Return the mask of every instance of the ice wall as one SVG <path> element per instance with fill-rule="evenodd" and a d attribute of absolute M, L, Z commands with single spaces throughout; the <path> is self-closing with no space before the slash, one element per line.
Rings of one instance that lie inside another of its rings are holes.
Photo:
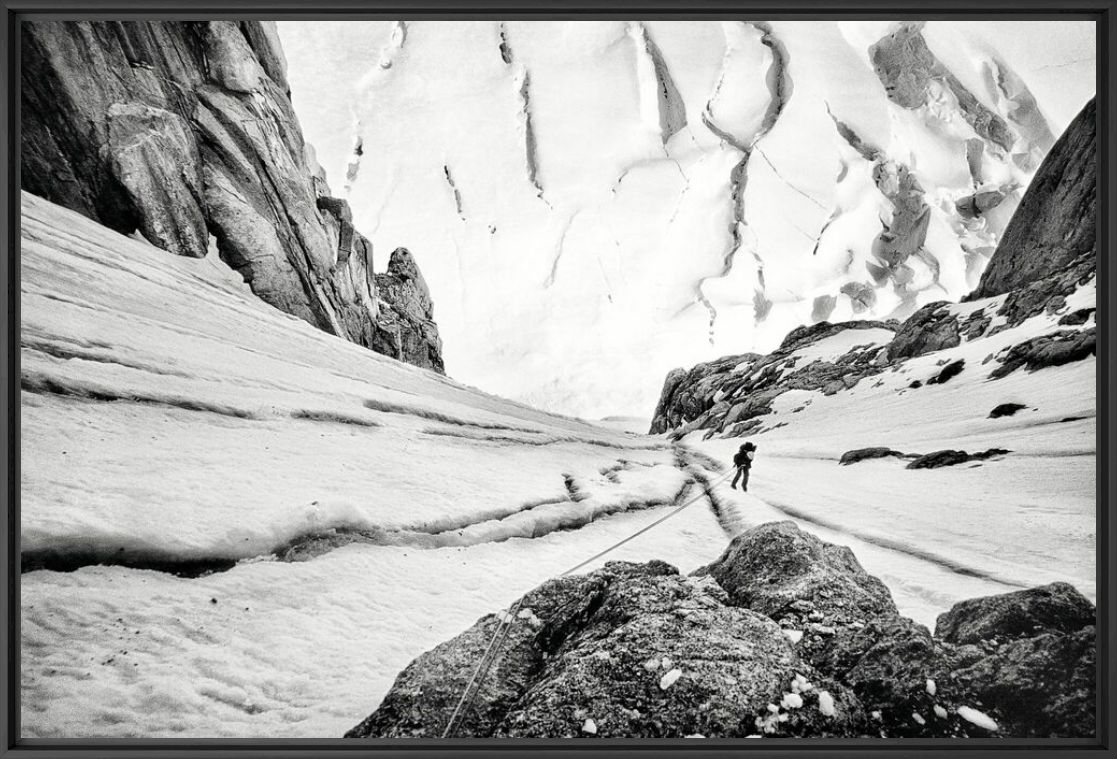
<path fill-rule="evenodd" d="M 443 335 L 447 368 L 454 377 L 504 396 L 578 415 L 648 414 L 667 370 L 726 354 L 771 349 L 795 326 L 823 319 L 905 317 L 927 301 L 959 298 L 972 289 L 1041 156 L 1093 91 L 1094 26 L 1086 22 L 936 22 L 906 27 L 890 22 L 376 22 L 280 23 L 295 108 L 334 186 L 346 186 L 357 224 L 382 250 L 406 243 L 423 261 Z M 885 87 L 897 77 L 919 83 L 901 96 Z"/>

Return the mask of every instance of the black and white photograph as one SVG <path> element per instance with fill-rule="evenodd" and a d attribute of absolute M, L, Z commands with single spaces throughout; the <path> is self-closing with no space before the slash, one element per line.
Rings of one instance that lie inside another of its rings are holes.
<path fill-rule="evenodd" d="M 18 427 L 16 613 L 18 739 L 345 739 L 354 746 L 439 739 L 742 739 L 740 751 L 777 739 L 1096 739 L 1100 736 L 1098 620 L 1108 614 L 1099 531 L 1098 380 L 1099 127 L 1107 106 L 1097 22 L 1089 17 L 787 17 L 387 18 L 314 18 L 299 18 L 27 18 L 18 23 L 18 150 L 11 426 Z"/>

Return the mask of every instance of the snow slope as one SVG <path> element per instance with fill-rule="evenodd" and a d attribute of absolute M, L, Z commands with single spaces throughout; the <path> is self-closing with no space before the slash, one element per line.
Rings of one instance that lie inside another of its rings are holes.
<path fill-rule="evenodd" d="M 27 570 L 21 579 L 24 735 L 339 736 L 380 696 L 407 660 L 499 605 L 622 537 L 690 491 L 689 476 L 667 444 L 540 412 L 491 396 L 339 340 L 258 301 L 218 259 L 187 260 L 119 235 L 27 193 L 23 197 L 21 273 L 21 546 Z M 708 509 L 698 509 L 678 529 L 628 547 L 619 556 L 672 559 L 690 568 L 717 555 L 726 535 Z"/>
<path fill-rule="evenodd" d="M 893 22 L 544 22 L 280 22 L 299 121 L 335 187 L 346 189 L 358 227 L 383 251 L 404 244 L 415 253 L 432 288 L 450 375 L 500 395 L 587 417 L 648 413 L 667 370 L 724 355 L 773 348 L 791 328 L 815 320 L 905 316 L 924 302 L 958 298 L 972 288 L 1048 142 L 1094 93 L 1092 22 L 928 22 L 922 34 L 935 58 L 984 108 L 1008 122 L 1014 141 L 1008 149 L 975 132 L 952 92 L 939 87 L 927 104 L 907 109 L 887 98 L 868 48 L 897 27 Z M 891 276 L 880 273 L 877 236 L 897 213 L 870 160 L 839 131 L 838 122 L 892 166 L 910 170 L 921 187 L 915 198 L 926 207 L 926 243 Z M 1006 200 L 978 219 L 963 218 L 954 204 L 977 191 L 1004 192 Z M 1034 100 L 1036 118 L 1012 121 Z M 981 143 L 980 158 L 967 160 L 968 143 Z"/>
<path fill-rule="evenodd" d="M 529 590 L 694 498 L 688 510 L 609 556 L 628 560 L 664 559 L 687 572 L 718 557 L 730 536 L 746 525 L 790 517 L 825 539 L 851 546 L 867 569 L 888 583 L 902 612 L 928 625 L 956 600 L 1062 578 L 1093 596 L 1094 360 L 983 383 L 984 369 L 969 368 L 947 385 L 904 390 L 956 353 L 980 368 L 978 341 L 908 362 L 902 372 L 831 397 L 793 392 L 780 397 L 774 419 L 792 423 L 762 435 L 749 495 L 717 482 L 736 440 L 686 440 L 690 449 L 535 411 L 361 349 L 262 304 L 217 259 L 179 259 L 25 193 L 21 263 L 21 539 L 27 570 L 20 579 L 22 734 L 29 737 L 337 737 L 375 706 L 408 661 Z M 910 472 L 892 460 L 839 467 L 835 459 L 850 447 L 885 444 L 922 452 L 940 447 L 1009 447 L 1014 453 L 976 467 Z M 1051 326 L 1046 316 L 981 341 L 987 350 Z M 991 406 L 1013 399 L 1039 409 L 1003 419 L 984 420 Z M 1090 287 L 1068 300 L 1068 309 L 1089 305 L 1095 294 Z M 714 481 L 712 503 L 690 479 Z M 824 358 L 844 349 L 839 339 L 817 349 Z"/>

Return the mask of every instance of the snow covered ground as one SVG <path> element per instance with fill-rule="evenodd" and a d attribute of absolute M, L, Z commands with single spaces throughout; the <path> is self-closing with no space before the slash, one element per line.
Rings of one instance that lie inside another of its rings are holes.
<path fill-rule="evenodd" d="M 22 224 L 21 538 L 24 555 L 48 564 L 75 555 L 90 565 L 68 572 L 39 569 L 21 575 L 22 733 L 29 737 L 337 737 L 373 708 L 408 661 L 527 591 L 701 493 L 688 479 L 703 472 L 703 459 L 675 451 L 665 440 L 619 432 L 631 418 L 595 426 L 517 405 L 355 347 L 262 304 L 218 260 L 177 258 L 25 194 Z M 791 517 L 824 539 L 851 545 L 864 565 L 887 582 L 903 611 L 928 625 L 955 600 L 1061 578 L 1094 595 L 1095 360 L 984 383 L 983 355 L 1043 327 L 1035 320 L 991 338 L 909 362 L 904 370 L 831 397 L 796 390 L 779 398 L 775 418 L 792 423 L 762 435 L 750 495 L 715 486 L 722 521 L 702 496 L 682 514 L 609 556 L 628 560 L 664 559 L 687 571 L 716 558 L 733 532 L 747 525 Z M 836 459 L 848 448 L 882 444 L 922 453 L 938 448 L 1012 448 L 1012 454 L 977 466 L 910 472 L 891 459 L 840 467 Z M 972 366 L 945 386 L 904 389 L 956 354 Z M 141 567 L 180 568 L 217 559 L 228 569 L 193 578 Z M 739 440 L 686 443 L 724 463 Z M 985 419 L 990 408 L 1008 400 L 1035 407 L 1010 418 Z M 840 336 L 811 348 L 811 360 L 849 349 Z M 888 337 L 858 330 L 856 345 Z M 1095 297 L 1089 287 L 1070 303 L 1077 308 Z M 294 541 L 296 562 L 276 560 Z"/>
<path fill-rule="evenodd" d="M 41 568 L 21 576 L 23 733 L 29 736 L 338 736 L 365 714 L 411 658 L 546 579 L 622 538 L 694 492 L 669 444 L 538 412 L 370 352 L 323 333 L 258 301 L 220 261 L 183 259 L 115 233 L 33 196 L 24 195 L 22 257 L 21 533 L 24 561 Z M 617 558 L 674 560 L 689 570 L 717 556 L 726 536 L 707 506 L 696 506 L 673 529 L 625 547 Z M 194 578 L 137 566 L 195 574 L 200 566 L 229 570 Z M 74 562 L 91 565 L 70 573 L 50 570 Z M 276 561 L 293 544 L 298 562 Z M 366 542 L 328 550 L 354 536 Z"/>
<path fill-rule="evenodd" d="M 667 442 L 532 410 L 358 348 L 262 304 L 219 261 L 178 258 L 24 194 L 21 266 L 21 534 L 24 557 L 48 566 L 21 575 L 22 734 L 26 736 L 337 737 L 371 711 L 409 660 L 536 586 L 700 494 L 690 476 L 716 477 L 712 464 Z M 704 496 L 666 524 L 625 545 L 609 558 L 670 561 L 686 572 L 717 557 L 735 529 L 789 516 L 825 539 L 850 545 L 865 566 L 889 584 L 902 611 L 928 624 L 954 600 L 1062 578 L 1093 595 L 1094 360 L 984 383 L 983 355 L 1039 326 L 1034 322 L 911 363 L 831 398 L 797 391 L 780 397 L 774 419 L 792 423 L 756 437 L 760 449 L 748 496 L 716 485 L 720 522 Z M 845 449 L 887 444 L 905 450 L 1009 448 L 1014 453 L 975 467 L 910 472 L 892 460 L 837 466 Z M 967 370 L 946 385 L 904 390 L 954 355 L 967 357 Z M 725 462 L 739 441 L 697 441 L 686 445 Z M 1037 408 L 1009 418 L 985 420 L 991 407 L 1010 400 Z M 88 565 L 69 572 L 51 570 L 67 555 Z M 1089 288 L 1071 300 L 1076 308 L 1094 297 Z M 207 561 L 220 571 L 196 576 L 196 568 Z M 859 332 L 857 345 L 875 338 L 872 330 Z"/>
<path fill-rule="evenodd" d="M 980 105 L 1007 122 L 1014 141 L 1007 148 L 975 133 L 954 95 L 941 87 L 927 104 L 911 110 L 888 100 L 868 49 L 897 27 L 891 21 L 746 23 L 737 21 L 465 22 L 401 21 L 279 22 L 297 114 L 335 191 L 350 199 L 356 224 L 381 252 L 405 245 L 415 254 L 433 291 L 449 375 L 505 397 L 588 418 L 649 413 L 666 371 L 724 355 L 773 349 L 791 328 L 821 318 L 903 317 L 926 301 L 959 298 L 971 289 L 1042 153 L 1095 91 L 1092 21 L 970 21 L 929 21 L 923 31 L 929 50 Z M 926 250 L 905 263 L 903 296 L 872 276 L 874 241 L 895 210 L 872 176 L 874 164 L 841 137 L 835 119 L 918 179 L 928 209 Z M 954 203 L 978 190 L 1005 190 L 1006 201 L 979 219 L 962 219 Z M 971 139 L 982 145 L 977 169 L 966 159 Z M 1032 102 L 1038 119 L 1024 122 Z"/>

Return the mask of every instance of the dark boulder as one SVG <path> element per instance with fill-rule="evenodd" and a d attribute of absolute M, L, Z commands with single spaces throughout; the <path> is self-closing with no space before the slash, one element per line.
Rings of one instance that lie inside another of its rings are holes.
<path fill-rule="evenodd" d="M 910 455 L 899 451 L 885 447 L 869 447 L 865 448 L 855 449 L 843 453 L 839 461 L 839 465 L 848 465 L 862 461 L 872 459 L 891 457 L 900 458 L 908 457 Z"/>
<path fill-rule="evenodd" d="M 1096 326 L 1083 330 L 1065 330 L 1032 338 L 1022 343 L 1012 346 L 1001 360 L 1001 365 L 988 374 L 990 379 L 998 379 L 1008 375 L 1022 367 L 1029 371 L 1035 371 L 1046 367 L 1057 366 L 1085 359 L 1096 354 Z"/>
<path fill-rule="evenodd" d="M 864 570 L 848 547 L 827 543 L 800 529 L 793 521 L 761 524 L 738 535 L 718 560 L 698 571 L 712 576 L 728 593 L 730 603 L 762 613 L 778 621 L 805 608 L 835 624 L 863 620 L 884 614 L 896 614 L 896 608 L 890 593 L 881 581 Z"/>
<path fill-rule="evenodd" d="M 1080 309 L 1062 316 L 1059 320 L 1059 325 L 1066 325 L 1075 326 L 1085 324 L 1096 312 L 1096 307 L 1089 307 Z"/>
<path fill-rule="evenodd" d="M 965 368 L 965 359 L 958 359 L 948 363 L 935 375 L 927 381 L 927 385 L 944 384 L 961 373 Z"/>
<path fill-rule="evenodd" d="M 1019 411 L 1027 408 L 1026 404 L 1014 403 L 1002 403 L 993 408 L 987 417 L 993 419 L 997 418 L 1013 416 Z"/>
<path fill-rule="evenodd" d="M 962 342 L 957 316 L 949 311 L 945 302 L 936 302 L 924 306 L 905 321 L 888 347 L 888 355 L 891 361 L 912 358 L 936 351 L 956 347 Z"/>
<path fill-rule="evenodd" d="M 970 461 L 971 457 L 967 452 L 963 451 L 947 449 L 925 454 L 915 459 L 907 465 L 906 469 L 916 469 L 937 468 L 956 465 Z"/>
<path fill-rule="evenodd" d="M 959 603 L 937 618 L 935 636 L 950 643 L 976 643 L 986 639 L 1006 639 L 1037 635 L 1048 631 L 1074 632 L 1095 624 L 1095 607 L 1071 585 L 1060 582 L 1007 594 L 971 599 Z"/>
<path fill-rule="evenodd" d="M 1012 452 L 1006 449 L 992 448 L 987 450 L 971 454 L 965 451 L 948 449 L 937 451 L 919 456 L 907 465 L 906 469 L 931 469 L 957 465 L 974 461 L 981 461 Z"/>

